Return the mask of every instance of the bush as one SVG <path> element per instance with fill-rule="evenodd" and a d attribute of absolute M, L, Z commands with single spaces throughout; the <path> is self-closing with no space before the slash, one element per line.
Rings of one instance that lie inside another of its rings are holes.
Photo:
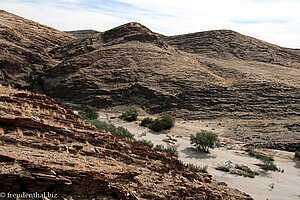
<path fill-rule="evenodd" d="M 148 140 L 144 140 L 144 139 L 140 141 L 137 142 L 141 142 L 140 143 L 145 145 L 146 146 L 151 147 L 149 148 L 153 148 L 154 144 L 150 141 Z"/>
<path fill-rule="evenodd" d="M 164 148 L 165 149 L 162 145 L 155 145 L 153 149 L 156 151 L 164 152 Z"/>
<path fill-rule="evenodd" d="M 152 118 L 148 117 L 146 118 L 145 118 L 141 121 L 140 126 L 149 127 L 151 127 L 154 122 L 154 120 Z"/>
<path fill-rule="evenodd" d="M 258 175 L 257 173 L 251 170 L 248 166 L 244 165 L 240 165 L 236 164 L 235 166 L 236 167 L 234 168 L 238 170 L 232 170 L 230 173 L 235 174 L 246 177 L 254 178 L 256 174 L 257 175 Z"/>
<path fill-rule="evenodd" d="M 93 120 L 98 118 L 97 108 L 91 106 L 87 106 L 85 107 L 81 110 L 78 113 L 78 114 L 82 120 Z"/>
<path fill-rule="evenodd" d="M 273 161 L 267 160 L 261 160 L 263 161 L 263 165 L 261 165 L 261 168 L 267 171 L 269 170 L 274 171 L 279 171 L 278 167 L 277 167 Z"/>
<path fill-rule="evenodd" d="M 295 151 L 295 158 L 296 158 L 300 159 L 300 152 L 299 151 Z"/>
<path fill-rule="evenodd" d="M 231 174 L 233 174 L 246 177 L 254 178 L 256 174 L 257 176 L 258 174 L 256 172 L 252 171 L 249 167 L 245 165 L 241 165 L 235 164 L 235 168 L 231 161 L 228 161 L 224 164 L 219 164 L 216 168 L 216 169 L 221 171 L 228 172 Z"/>
<path fill-rule="evenodd" d="M 171 145 L 173 146 L 169 145 L 168 145 L 166 149 L 164 151 L 178 158 L 179 154 L 178 150 L 178 146 L 176 145 Z"/>
<path fill-rule="evenodd" d="M 159 118 L 155 119 L 153 123 L 150 127 L 151 129 L 155 131 L 168 130 L 172 128 L 174 126 L 175 122 L 175 118 L 173 116 L 169 115 L 163 115 Z"/>
<path fill-rule="evenodd" d="M 221 164 L 216 167 L 216 169 L 222 171 L 226 172 L 230 172 L 230 169 L 233 168 L 233 163 L 231 161 L 227 161 L 225 164 Z"/>
<path fill-rule="evenodd" d="M 195 145 L 198 149 L 204 152 L 209 152 L 209 148 L 213 148 L 220 145 L 220 142 L 217 134 L 216 133 L 203 130 L 201 132 L 197 132 L 196 135 L 197 136 L 191 135 L 190 138 L 190 143 Z"/>
<path fill-rule="evenodd" d="M 163 148 L 165 147 L 161 145 L 155 145 L 155 147 L 153 149 L 157 151 L 164 152 L 166 152 L 178 158 L 179 155 L 178 150 L 177 148 L 179 147 L 177 145 L 173 145 L 173 146 L 168 145 L 167 148 Z"/>
<path fill-rule="evenodd" d="M 261 160 L 267 160 L 274 161 L 274 158 L 271 156 L 267 156 L 266 154 L 259 152 L 255 151 L 255 148 L 253 147 L 249 147 L 248 150 L 248 154 L 251 156 Z"/>
<path fill-rule="evenodd" d="M 255 148 L 253 147 L 249 147 L 248 149 L 248 153 L 249 155 L 254 157 L 262 161 L 263 163 L 264 164 L 260 165 L 261 168 L 267 171 L 269 170 L 274 171 L 279 171 L 278 167 L 276 165 L 273 161 L 274 161 L 274 158 L 271 156 L 267 156 L 266 154 L 259 152 L 255 151 Z"/>
<path fill-rule="evenodd" d="M 90 123 L 96 127 L 97 129 L 104 130 L 113 134 L 114 135 L 121 136 L 119 137 L 134 139 L 134 135 L 129 132 L 126 128 L 122 127 L 117 127 L 112 124 L 97 120 L 92 120 L 87 122 Z"/>
<path fill-rule="evenodd" d="M 207 172 L 208 166 L 206 165 L 202 167 L 197 165 L 195 165 L 191 163 L 187 163 L 189 164 L 184 165 L 192 171 L 195 172 L 209 173 Z"/>
<path fill-rule="evenodd" d="M 121 114 L 123 115 L 119 116 L 119 118 L 124 119 L 126 121 L 130 122 L 135 121 L 137 120 L 137 116 L 138 116 L 137 110 L 133 109 L 131 109 Z"/>

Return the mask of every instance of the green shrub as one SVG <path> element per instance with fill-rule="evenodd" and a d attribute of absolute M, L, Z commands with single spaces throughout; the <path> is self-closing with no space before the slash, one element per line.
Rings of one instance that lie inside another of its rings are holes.
<path fill-rule="evenodd" d="M 248 153 L 249 155 L 258 159 L 262 161 L 263 163 L 264 164 L 260 165 L 261 168 L 267 171 L 269 170 L 274 171 L 279 171 L 279 169 L 273 161 L 274 161 L 274 158 L 271 156 L 267 156 L 266 154 L 259 152 L 255 151 L 255 148 L 253 147 L 249 147 L 248 149 Z"/>
<path fill-rule="evenodd" d="M 78 114 L 82 120 L 93 120 L 98 118 L 98 115 L 97 108 L 90 106 L 85 106 L 83 109 L 78 112 Z"/>
<path fill-rule="evenodd" d="M 168 145 L 166 149 L 164 151 L 178 158 L 179 154 L 178 150 L 178 146 L 176 145 Z"/>
<path fill-rule="evenodd" d="M 230 172 L 230 169 L 234 168 L 233 167 L 233 163 L 230 161 L 228 161 L 224 164 L 220 164 L 215 168 L 218 170 L 226 172 Z"/>
<path fill-rule="evenodd" d="M 155 145 L 153 149 L 156 151 L 164 152 L 164 148 L 165 149 L 162 145 Z"/>
<path fill-rule="evenodd" d="M 178 146 L 176 145 L 170 146 L 172 145 L 168 145 L 167 148 L 163 148 L 165 147 L 161 145 L 155 145 L 153 149 L 157 151 L 164 152 L 166 152 L 176 157 L 178 157 L 179 153 L 178 150 Z"/>
<path fill-rule="evenodd" d="M 90 123 L 96 127 L 97 129 L 104 130 L 113 134 L 121 137 L 126 138 L 134 139 L 134 135 L 129 132 L 126 128 L 122 127 L 117 127 L 110 123 L 105 122 L 97 120 L 92 120 L 87 122 Z"/>
<path fill-rule="evenodd" d="M 240 165 L 236 164 L 235 167 L 231 161 L 228 161 L 224 164 L 219 164 L 216 168 L 216 169 L 221 171 L 228 172 L 231 174 L 233 174 L 246 177 L 254 178 L 256 174 L 257 175 L 258 175 L 257 173 L 251 170 L 248 166 L 244 165 Z"/>
<path fill-rule="evenodd" d="M 272 171 L 279 171 L 279 170 L 275 163 L 272 161 L 268 159 L 262 159 L 263 165 L 260 166 L 261 168 L 267 171 L 269 170 Z"/>
<path fill-rule="evenodd" d="M 296 158 L 300 159 L 300 151 L 295 151 L 295 158 Z"/>
<path fill-rule="evenodd" d="M 234 168 L 238 170 L 232 170 L 230 172 L 231 174 L 235 174 L 246 177 L 254 178 L 256 174 L 257 175 L 258 175 L 257 173 L 251 170 L 248 166 L 244 165 L 240 165 L 236 164 L 235 166 L 236 167 Z"/>
<path fill-rule="evenodd" d="M 259 152 L 255 151 L 255 148 L 253 147 L 249 147 L 248 150 L 248 154 L 251 156 L 261 160 L 267 160 L 274 161 L 274 158 L 271 156 L 267 156 L 266 154 Z"/>
<path fill-rule="evenodd" d="M 154 120 L 152 118 L 148 117 L 146 118 L 145 118 L 141 121 L 140 126 L 149 127 L 151 127 L 154 122 Z"/>
<path fill-rule="evenodd" d="M 168 130 L 170 129 L 174 126 L 175 122 L 175 118 L 173 116 L 169 115 L 162 115 L 162 116 L 154 120 L 153 124 L 150 127 L 151 129 L 155 131 Z"/>
<path fill-rule="evenodd" d="M 184 165 L 192 171 L 196 172 L 209 173 L 207 172 L 208 166 L 206 165 L 202 167 L 197 165 L 195 165 L 191 163 L 187 163 L 189 164 Z"/>
<path fill-rule="evenodd" d="M 138 116 L 137 110 L 133 109 L 129 109 L 131 110 L 128 110 L 125 112 L 121 114 L 122 115 L 118 117 L 120 118 L 123 119 L 126 121 L 130 122 L 135 121 L 137 120 L 137 116 Z"/>
<path fill-rule="evenodd" d="M 190 138 L 190 143 L 194 145 L 200 150 L 204 152 L 209 152 L 209 148 L 213 148 L 220 145 L 220 142 L 217 134 L 216 133 L 203 130 L 200 131 L 202 132 L 197 132 L 196 135 L 191 135 Z"/>
<path fill-rule="evenodd" d="M 143 140 L 145 139 L 138 141 L 139 142 L 145 145 L 146 146 L 151 147 L 149 148 L 153 148 L 154 145 L 151 141 L 147 140 Z"/>

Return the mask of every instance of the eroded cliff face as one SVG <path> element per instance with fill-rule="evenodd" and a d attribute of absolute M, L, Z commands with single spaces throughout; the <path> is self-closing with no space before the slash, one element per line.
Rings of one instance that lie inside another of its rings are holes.
<path fill-rule="evenodd" d="M 157 152 L 137 142 L 115 136 L 86 124 L 71 110 L 59 103 L 43 95 L 13 89 L 1 86 L 0 105 L 0 185 L 1 191 L 18 193 L 23 192 L 31 193 L 36 192 L 51 192 L 58 195 L 59 199 L 65 198 L 82 199 L 252 199 L 247 195 L 227 187 L 226 184 L 213 181 L 208 175 L 191 172 L 180 162 L 174 157 L 166 153 Z"/>

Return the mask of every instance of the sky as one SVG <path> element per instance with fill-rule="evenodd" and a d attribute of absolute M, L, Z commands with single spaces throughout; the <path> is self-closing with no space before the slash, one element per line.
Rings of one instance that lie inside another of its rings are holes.
<path fill-rule="evenodd" d="M 10 12 L 23 17 L 63 31 L 72 30 L 92 29 L 100 31 L 104 31 L 129 22 L 138 22 L 148 27 L 153 31 L 166 35 L 174 35 L 190 33 L 211 30 L 228 29 L 275 44 L 280 46 L 292 48 L 300 48 L 300 0 L 0 0 L 0 9 Z"/>

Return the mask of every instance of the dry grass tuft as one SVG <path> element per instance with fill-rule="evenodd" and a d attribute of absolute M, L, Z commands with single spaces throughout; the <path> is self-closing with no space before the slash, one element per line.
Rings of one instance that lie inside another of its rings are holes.
<path fill-rule="evenodd" d="M 0 128 L 0 135 L 3 135 L 5 132 L 3 128 L 1 126 Z"/>
<path fill-rule="evenodd" d="M 17 133 L 19 138 L 23 138 L 24 134 L 23 136 L 23 131 L 19 128 L 17 128 Z"/>
<path fill-rule="evenodd" d="M 36 134 L 39 139 L 41 135 L 41 132 L 39 130 Z"/>

